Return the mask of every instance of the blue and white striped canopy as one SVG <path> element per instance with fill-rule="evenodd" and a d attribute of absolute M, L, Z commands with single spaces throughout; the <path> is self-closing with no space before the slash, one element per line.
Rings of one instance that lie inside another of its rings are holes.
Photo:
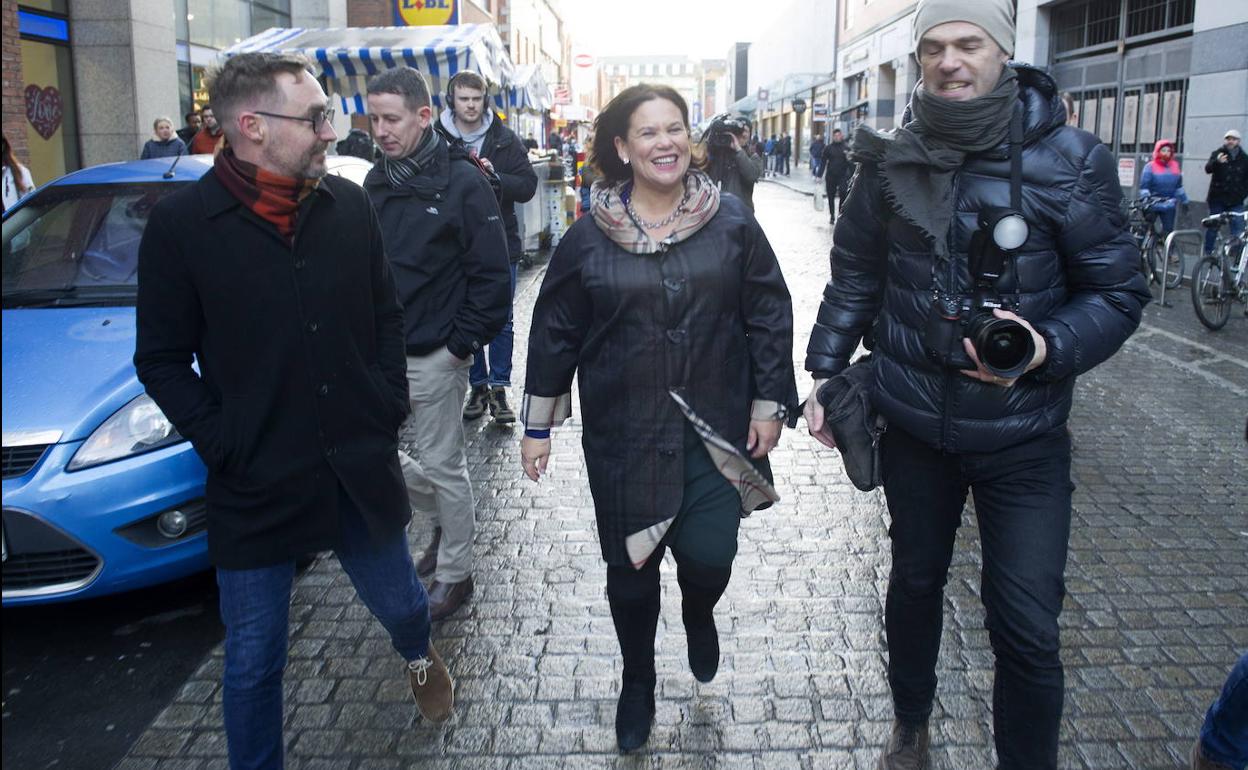
<path fill-rule="evenodd" d="M 508 98 L 506 106 L 514 110 L 541 113 L 548 109 L 553 101 L 550 90 L 537 64 L 526 64 L 515 67 L 511 85 L 505 89 Z"/>
<path fill-rule="evenodd" d="M 462 24 L 451 26 L 395 27 L 368 27 L 329 29 L 272 28 L 236 44 L 223 52 L 226 57 L 241 53 L 258 51 L 302 53 L 317 65 L 328 80 L 333 93 L 340 101 L 342 113 L 366 113 L 365 99 L 367 78 L 383 70 L 401 66 L 410 66 L 420 71 L 428 80 L 435 106 L 441 108 L 447 83 L 454 74 L 466 70 L 477 72 L 491 85 L 498 108 L 505 108 L 511 97 L 503 99 L 513 81 L 514 67 L 494 25 L 485 24 Z"/>

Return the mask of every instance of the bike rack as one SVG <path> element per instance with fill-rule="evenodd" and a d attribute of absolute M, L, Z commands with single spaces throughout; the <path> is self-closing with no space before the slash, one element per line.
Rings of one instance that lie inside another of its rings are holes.
<path fill-rule="evenodd" d="M 1202 229 L 1182 229 L 1172 231 L 1167 235 L 1163 247 L 1163 255 L 1162 262 L 1163 266 L 1169 265 L 1172 250 L 1177 236 L 1196 236 L 1198 240 L 1197 250 L 1200 254 L 1203 241 L 1204 233 Z M 1163 307 L 1173 307 L 1166 300 L 1166 282 L 1164 271 L 1160 282 L 1161 290 L 1159 304 Z M 1180 277 L 1180 286 L 1183 281 Z M 1184 268 L 1188 267 L 1184 263 Z"/>

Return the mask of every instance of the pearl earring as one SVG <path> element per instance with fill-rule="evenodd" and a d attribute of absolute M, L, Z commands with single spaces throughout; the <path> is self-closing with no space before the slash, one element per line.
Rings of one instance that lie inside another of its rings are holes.
<path fill-rule="evenodd" d="M 628 165 L 630 164 L 630 160 L 627 158 L 626 157 L 623 161 L 624 165 Z"/>

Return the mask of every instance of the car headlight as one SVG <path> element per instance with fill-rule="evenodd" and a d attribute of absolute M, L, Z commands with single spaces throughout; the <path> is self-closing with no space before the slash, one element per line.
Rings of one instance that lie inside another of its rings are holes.
<path fill-rule="evenodd" d="M 67 471 L 75 471 L 143 453 L 179 442 L 183 439 L 152 399 L 144 394 L 134 399 L 111 416 L 93 432 L 75 454 L 67 467 Z"/>

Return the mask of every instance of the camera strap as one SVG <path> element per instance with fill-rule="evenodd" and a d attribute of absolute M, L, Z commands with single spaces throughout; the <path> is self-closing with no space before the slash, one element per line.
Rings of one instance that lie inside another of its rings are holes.
<path fill-rule="evenodd" d="M 1023 142 L 1024 135 L 1021 114 L 1016 110 L 1011 117 L 1010 128 L 1010 205 L 1013 210 L 1022 214 L 1022 164 Z"/>

